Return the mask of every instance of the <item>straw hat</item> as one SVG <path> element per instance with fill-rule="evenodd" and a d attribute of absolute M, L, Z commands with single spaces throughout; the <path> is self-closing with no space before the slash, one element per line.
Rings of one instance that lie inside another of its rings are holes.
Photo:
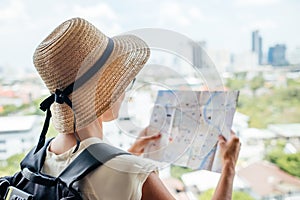
<path fill-rule="evenodd" d="M 74 132 L 73 128 L 74 122 L 73 117 L 76 113 L 76 125 L 77 129 L 83 128 L 100 116 L 117 100 L 144 65 L 148 59 L 150 54 L 150 50 L 144 41 L 137 37 L 132 35 L 122 35 L 109 38 L 89 22 L 80 18 L 74 18 L 64 22 L 55 29 L 47 38 L 42 41 L 36 49 L 33 58 L 34 64 L 37 70 L 52 95 L 58 90 L 62 91 L 68 86 L 78 80 L 85 74 L 106 54 L 107 58 L 101 65 L 97 71 L 93 73 L 91 77 L 69 95 L 68 96 L 72 103 L 72 108 L 65 103 L 57 101 L 52 103 L 51 109 L 53 117 L 52 120 L 54 127 L 61 133 L 67 134 Z M 109 41 L 113 43 L 111 51 L 107 55 L 107 50 L 109 45 Z"/>

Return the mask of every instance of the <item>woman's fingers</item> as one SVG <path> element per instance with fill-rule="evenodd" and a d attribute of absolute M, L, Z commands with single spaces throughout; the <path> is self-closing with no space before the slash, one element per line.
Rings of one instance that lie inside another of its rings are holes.
<path fill-rule="evenodd" d="M 160 138 L 161 138 L 161 133 L 159 133 L 154 135 L 148 136 L 147 136 L 139 138 L 139 140 L 141 140 L 143 144 L 143 145 L 147 145 L 149 142 L 157 140 Z"/>
<path fill-rule="evenodd" d="M 225 148 L 226 144 L 226 140 L 224 136 L 223 135 L 219 135 L 218 139 L 220 147 L 223 148 Z"/>
<path fill-rule="evenodd" d="M 145 129 L 144 129 L 134 143 L 128 150 L 130 152 L 136 155 L 139 155 L 143 153 L 145 148 L 148 144 L 149 142 L 157 140 L 161 138 L 161 133 L 159 133 L 149 136 L 144 136 L 147 135 L 142 132 L 145 132 L 147 128 Z"/>
<path fill-rule="evenodd" d="M 149 126 L 145 128 L 140 132 L 140 133 L 138 137 L 141 138 L 139 137 L 143 137 L 147 136 L 147 133 Z"/>
<path fill-rule="evenodd" d="M 219 144 L 222 156 L 223 163 L 232 163 L 233 166 L 235 166 L 236 162 L 237 161 L 240 149 L 240 141 L 238 137 L 233 133 L 235 132 L 231 132 L 231 138 L 227 141 L 225 137 L 221 135 L 219 137 Z"/>
<path fill-rule="evenodd" d="M 161 137 L 161 133 L 157 133 L 157 134 L 146 137 L 148 141 L 149 140 L 153 140 L 154 138 L 154 140 L 160 138 Z"/>
<path fill-rule="evenodd" d="M 229 152 L 235 153 L 239 152 L 240 145 L 240 141 L 238 137 L 234 136 L 233 136 L 230 141 L 228 145 L 229 147 Z"/>

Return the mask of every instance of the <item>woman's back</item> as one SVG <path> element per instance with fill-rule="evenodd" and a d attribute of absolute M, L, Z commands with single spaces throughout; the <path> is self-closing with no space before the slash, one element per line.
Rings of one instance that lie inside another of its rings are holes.
<path fill-rule="evenodd" d="M 82 193 L 84 199 L 100 199 L 121 200 L 119 199 L 130 200 L 141 199 L 142 195 L 142 188 L 144 183 L 151 172 L 156 172 L 157 168 L 150 160 L 146 160 L 133 155 L 121 155 L 112 159 L 86 176 L 84 179 L 79 182 L 79 187 Z M 78 150 L 73 154 L 75 146 L 64 153 L 57 155 L 48 149 L 44 165 L 42 171 L 44 173 L 56 177 L 86 148 L 90 145 L 96 143 L 100 143 L 104 142 L 100 138 L 92 137 L 82 141 Z"/>

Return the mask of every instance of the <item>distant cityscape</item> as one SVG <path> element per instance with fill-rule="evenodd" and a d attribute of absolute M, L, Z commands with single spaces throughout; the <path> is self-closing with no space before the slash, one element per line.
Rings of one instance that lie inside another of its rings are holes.
<path fill-rule="evenodd" d="M 286 66 L 290 64 L 287 60 L 286 55 L 286 45 L 284 44 L 277 44 L 268 48 L 267 58 L 267 62 L 265 63 L 264 64 L 263 57 L 263 50 L 262 52 L 263 41 L 262 36 L 261 36 L 259 31 L 257 30 L 253 32 L 252 33 L 252 52 L 256 53 L 258 57 L 258 63 L 259 65 L 268 64 L 274 66 Z M 290 60 L 291 65 L 292 64 L 299 64 L 299 60 L 295 60 L 293 56 Z M 297 56 L 296 54 L 295 57 Z"/>
<path fill-rule="evenodd" d="M 234 72 L 249 71 L 258 70 L 264 67 L 279 67 L 283 68 L 288 67 L 300 67 L 300 44 L 294 49 L 287 49 L 286 44 L 275 44 L 267 48 L 267 52 L 263 52 L 263 37 L 259 30 L 254 30 L 249 38 L 248 44 L 249 43 L 251 44 L 251 48 L 249 51 L 241 52 L 233 54 L 228 50 L 224 49 L 218 50 L 214 49 L 210 49 L 205 40 L 198 42 L 200 46 L 206 50 L 209 56 L 214 63 L 220 73 L 229 72 Z M 195 63 L 198 58 L 195 56 Z M 197 53 L 193 54 L 197 55 Z"/>
<path fill-rule="evenodd" d="M 249 32 L 249 41 L 245 41 L 245 43 L 249 43 L 250 47 L 248 51 L 245 51 L 234 53 L 227 49 L 211 49 L 206 41 L 198 41 L 199 46 L 201 46 L 206 52 L 220 73 L 230 72 L 230 73 L 246 71 L 251 71 L 264 68 L 262 67 L 277 67 L 284 68 L 289 67 L 300 68 L 300 44 L 296 45 L 293 49 L 287 47 L 286 44 L 278 43 L 274 40 L 274 45 L 263 48 L 264 40 L 263 36 L 259 30 L 255 30 L 250 34 Z M 22 74 L 35 71 L 34 66 L 6 66 L 0 65 L 0 78 L 7 75 L 13 75 L 12 79 L 13 78 L 18 78 L 18 76 L 22 77 Z M 199 51 L 193 47 L 192 52 L 194 59 L 194 64 L 199 62 Z M 267 51 L 263 52 L 265 48 Z"/>
<path fill-rule="evenodd" d="M 287 88 L 289 82 L 299 83 L 300 77 L 300 46 L 289 52 L 285 44 L 275 44 L 269 47 L 267 52 L 263 52 L 263 37 L 258 29 L 249 34 L 250 51 L 233 54 L 226 50 L 213 50 L 208 48 L 205 41 L 198 42 L 201 48 L 189 45 L 189 52 L 193 62 L 189 64 L 175 56 L 153 56 L 149 62 L 160 64 L 156 66 L 153 65 L 141 72 L 142 78 L 137 77 L 136 87 L 141 86 L 132 100 L 132 111 L 136 116 L 124 111 L 125 115 L 121 114 L 116 125 L 114 121 L 103 125 L 106 136 L 106 140 L 114 145 L 127 149 L 135 139 L 132 135 L 136 135 L 138 132 L 129 120 L 133 120 L 135 125 L 145 125 L 149 122 L 149 118 L 155 97 L 155 90 L 160 86 L 172 89 L 204 90 L 209 89 L 206 84 L 206 80 L 220 75 L 223 90 L 233 89 L 225 85 L 239 75 L 240 80 L 237 84 L 241 95 L 253 101 L 256 97 L 263 97 L 271 93 L 271 88 Z M 300 152 L 300 120 L 295 118 L 295 123 L 270 123 L 264 128 L 256 128 L 249 126 L 252 117 L 238 111 L 234 115 L 233 128 L 241 139 L 242 144 L 234 186 L 234 190 L 245 192 L 255 199 L 272 200 L 293 200 L 300 199 L 300 179 L 296 176 L 292 176 L 264 158 L 270 151 L 279 144 L 282 148 L 282 152 L 286 155 L 293 155 Z M 20 68 L 16 69 L 5 66 L 0 67 L 0 167 L 5 166 L 6 160 L 17 153 L 25 152 L 36 143 L 44 117 L 38 106 L 41 99 L 50 93 L 32 66 L 31 70 Z M 176 199 L 195 199 L 207 190 L 216 186 L 220 175 L 205 171 L 197 171 L 183 174 L 180 181 L 170 177 L 170 167 L 162 172 L 164 181 Z M 216 67 L 218 74 L 210 74 L 206 77 L 195 70 L 191 64 L 200 68 L 212 65 Z M 258 77 L 260 78 L 258 86 L 249 86 L 250 82 Z M 273 107 L 269 117 L 279 108 Z M 209 57 L 202 57 L 204 49 Z M 291 94 L 297 98 L 297 91 Z M 126 133 L 122 129 L 122 127 L 126 127 Z M 248 83 L 248 85 L 243 85 L 243 81 Z M 152 83 L 145 86 L 142 83 Z M 289 101 L 288 96 L 285 101 Z"/>

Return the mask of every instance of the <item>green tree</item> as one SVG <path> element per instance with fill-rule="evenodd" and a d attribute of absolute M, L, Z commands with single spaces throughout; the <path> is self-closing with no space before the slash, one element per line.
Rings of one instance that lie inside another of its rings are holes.
<path fill-rule="evenodd" d="M 12 175 L 18 171 L 20 170 L 20 163 L 25 156 L 27 152 L 24 153 L 16 154 L 10 157 L 5 161 L 1 161 L 0 164 L 0 177 L 3 176 Z M 57 132 L 51 124 L 48 129 L 47 138 L 51 138 L 56 136 L 57 134 Z"/>
<path fill-rule="evenodd" d="M 284 88 L 274 88 L 270 89 L 269 93 L 263 95 L 255 96 L 249 96 L 242 93 L 240 94 L 238 104 L 237 111 L 247 115 L 250 117 L 249 126 L 257 128 L 266 128 L 268 124 L 273 123 L 299 123 L 300 115 L 300 86 L 297 87 L 293 85 L 294 86 L 288 86 Z"/>
<path fill-rule="evenodd" d="M 192 172 L 193 170 L 189 168 L 185 167 L 178 166 L 172 165 L 171 168 L 171 176 L 177 179 L 181 180 L 181 176 L 186 173 Z"/>
<path fill-rule="evenodd" d="M 241 79 L 245 80 L 247 75 L 247 72 L 238 72 L 234 74 L 235 78 L 237 79 Z"/>
<path fill-rule="evenodd" d="M 262 86 L 263 88 L 264 83 L 264 79 L 262 74 L 260 72 L 260 74 L 254 77 L 250 82 L 250 87 L 252 91 L 254 97 L 255 95 L 256 97 L 256 93 L 257 89 L 261 88 Z"/>
<path fill-rule="evenodd" d="M 201 200 L 211 200 L 215 190 L 214 189 L 210 189 L 206 191 L 199 195 L 198 199 Z"/>
<path fill-rule="evenodd" d="M 248 193 L 240 191 L 233 191 L 232 198 L 232 200 L 253 200 L 255 199 L 248 194 Z M 211 200 L 214 193 L 214 189 L 210 189 L 206 191 L 200 195 L 199 195 L 198 199 L 201 200 Z"/>
<path fill-rule="evenodd" d="M 281 157 L 279 157 L 276 163 L 281 169 L 294 176 L 300 177 L 300 153 L 296 153 L 294 154 L 286 154 Z"/>
<path fill-rule="evenodd" d="M 296 79 L 287 79 L 287 85 L 291 87 L 295 87 L 293 86 L 298 87 L 300 86 L 300 78 Z"/>
<path fill-rule="evenodd" d="M 19 154 L 17 154 L 10 157 L 5 161 L 2 161 L 0 167 L 0 176 L 5 176 L 12 175 L 18 171 L 20 170 L 20 161 L 24 158 L 25 154 L 23 153 Z"/>
<path fill-rule="evenodd" d="M 273 163 L 279 167 L 279 168 L 288 173 L 291 175 L 295 176 L 300 177 L 300 152 L 292 154 L 288 154 L 284 153 L 284 149 L 286 142 L 282 141 L 283 140 L 278 140 L 276 146 L 270 149 L 265 158 L 267 160 Z"/>
<path fill-rule="evenodd" d="M 9 114 L 16 112 L 18 109 L 18 107 L 14 105 L 5 105 L 1 108 L 3 109 L 1 113 L 0 111 L 0 116 L 7 116 Z"/>
<path fill-rule="evenodd" d="M 232 199 L 235 200 L 253 200 L 255 199 L 248 194 L 248 193 L 240 191 L 234 191 L 233 194 Z"/>
<path fill-rule="evenodd" d="M 290 154 L 286 154 L 283 152 L 277 149 L 269 153 L 266 157 L 267 160 L 277 165 L 279 168 L 288 173 L 291 175 L 295 176 L 300 177 L 300 153 Z"/>
<path fill-rule="evenodd" d="M 232 90 L 239 90 L 245 87 L 246 83 L 247 82 L 243 79 L 227 79 L 226 84 L 226 86 Z"/>

